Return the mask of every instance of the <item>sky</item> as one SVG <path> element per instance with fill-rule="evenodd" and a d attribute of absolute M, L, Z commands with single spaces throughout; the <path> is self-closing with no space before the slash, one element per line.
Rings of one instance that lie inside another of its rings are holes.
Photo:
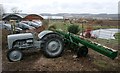
<path fill-rule="evenodd" d="M 14 7 L 17 7 L 18 10 L 22 10 L 22 13 L 38 13 L 36 14 L 45 13 L 49 13 L 53 14 L 60 13 L 76 13 L 80 14 L 85 13 L 97 14 L 102 13 L 113 14 L 117 14 L 118 12 L 118 4 L 119 0 L 0 0 L 0 4 L 2 4 L 6 12 L 13 12 L 10 10 Z"/>

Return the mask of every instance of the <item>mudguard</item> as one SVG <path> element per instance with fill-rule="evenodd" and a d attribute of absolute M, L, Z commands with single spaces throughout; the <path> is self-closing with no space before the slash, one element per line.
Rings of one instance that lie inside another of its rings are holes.
<path fill-rule="evenodd" d="M 45 35 L 52 33 L 54 33 L 54 32 L 49 30 L 45 30 L 43 31 L 38 34 L 38 38 L 41 40 Z"/>

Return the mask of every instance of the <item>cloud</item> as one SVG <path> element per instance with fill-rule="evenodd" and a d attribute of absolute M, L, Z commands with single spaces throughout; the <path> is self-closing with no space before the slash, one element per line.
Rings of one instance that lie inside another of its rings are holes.
<path fill-rule="evenodd" d="M 23 13 L 45 13 L 43 12 L 48 13 L 117 13 L 118 11 L 118 0 L 113 0 L 115 1 L 111 0 L 2 0 L 2 2 L 1 2 L 5 8 L 7 12 L 10 12 L 10 9 L 13 7 L 17 7 L 23 11 Z"/>

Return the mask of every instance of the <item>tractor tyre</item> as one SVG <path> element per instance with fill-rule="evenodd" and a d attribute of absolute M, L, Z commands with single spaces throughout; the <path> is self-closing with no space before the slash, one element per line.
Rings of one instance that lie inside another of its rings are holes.
<path fill-rule="evenodd" d="M 43 43 L 41 44 L 42 46 L 43 53 L 46 57 L 51 58 L 53 58 L 61 56 L 63 52 L 64 48 L 63 44 L 64 46 L 63 41 L 63 39 L 60 35 L 56 34 L 49 34 L 47 35 L 42 39 Z"/>
<path fill-rule="evenodd" d="M 83 46 L 79 48 L 77 52 L 77 57 L 86 57 L 86 56 L 88 53 L 88 48 L 85 46 Z"/>
<path fill-rule="evenodd" d="M 10 49 L 7 53 L 7 57 L 10 62 L 16 62 L 22 60 L 23 56 L 23 54 L 21 50 L 15 49 Z"/>

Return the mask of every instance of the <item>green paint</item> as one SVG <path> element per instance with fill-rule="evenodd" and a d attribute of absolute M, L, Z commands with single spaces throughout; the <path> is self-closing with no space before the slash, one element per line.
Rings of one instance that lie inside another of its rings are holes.
<path fill-rule="evenodd" d="M 117 57 L 118 53 L 119 52 L 115 50 L 114 52 L 113 49 L 111 49 L 104 47 L 101 45 L 100 45 L 97 43 L 92 42 L 82 38 L 78 37 L 78 36 L 71 33 L 66 33 L 62 31 L 57 30 L 53 30 L 56 32 L 62 36 L 63 36 L 63 37 L 67 43 L 68 42 L 69 42 L 77 46 L 81 46 L 78 44 L 81 43 L 83 45 L 88 47 L 89 48 L 93 49 L 93 50 L 98 52 L 112 59 L 115 59 L 113 58 Z"/>

